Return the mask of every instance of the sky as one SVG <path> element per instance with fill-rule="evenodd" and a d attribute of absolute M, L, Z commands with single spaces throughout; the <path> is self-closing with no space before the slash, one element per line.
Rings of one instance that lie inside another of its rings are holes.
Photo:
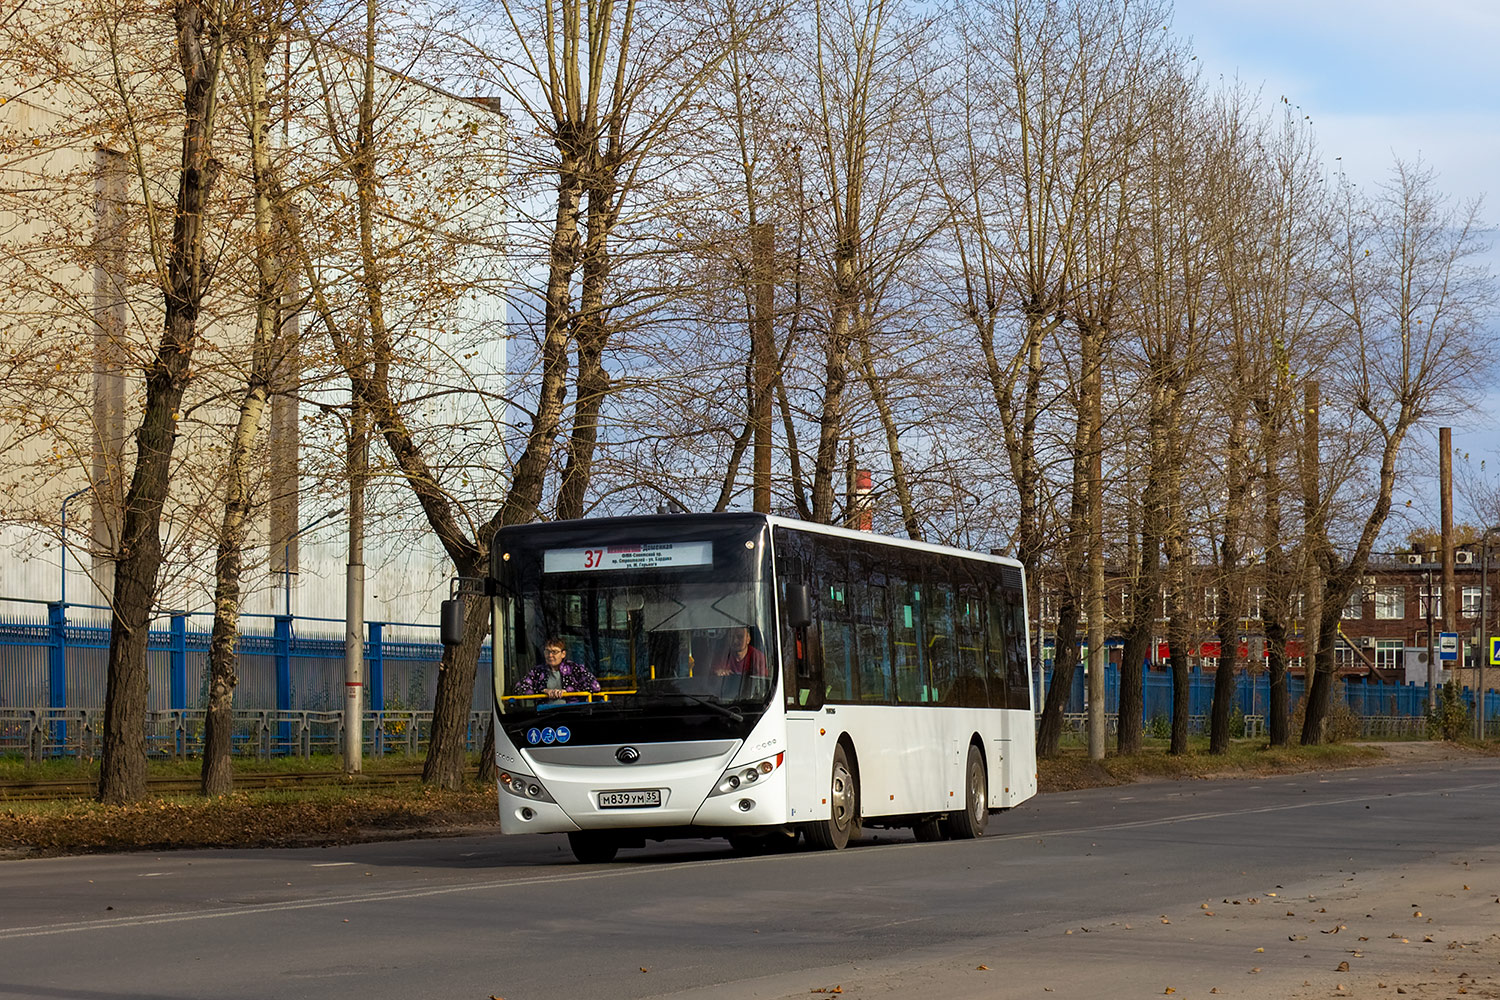
<path fill-rule="evenodd" d="M 1261 89 L 1265 105 L 1272 106 L 1283 96 L 1310 116 L 1324 159 L 1365 188 L 1387 179 L 1395 157 L 1427 164 L 1436 171 L 1438 187 L 1458 200 L 1484 198 L 1483 217 L 1492 228 L 1500 219 L 1500 12 L 1496 0 L 1358 0 L 1175 0 L 1174 33 L 1191 41 L 1210 81 L 1221 77 Z M 1492 473 L 1500 472 L 1500 367 L 1497 363 L 1493 390 L 1476 397 L 1469 413 L 1451 418 L 1455 447 Z M 1431 479 L 1415 478 L 1393 504 L 1399 510 L 1411 498 L 1413 509 L 1437 522 L 1437 431 L 1429 428 L 1414 435 L 1409 456 L 1419 466 L 1430 456 Z M 1499 245 L 1487 257 L 1492 272 L 1500 274 Z M 1456 519 L 1466 519 L 1464 499 L 1456 496 Z"/>

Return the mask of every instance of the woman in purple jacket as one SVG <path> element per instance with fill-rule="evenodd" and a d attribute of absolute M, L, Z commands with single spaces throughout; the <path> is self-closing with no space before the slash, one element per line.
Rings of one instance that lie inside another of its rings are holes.
<path fill-rule="evenodd" d="M 548 640 L 543 648 L 544 662 L 535 666 L 515 683 L 515 694 L 544 694 L 550 698 L 561 698 L 565 693 L 585 691 L 597 692 L 601 690 L 599 682 L 587 667 L 566 658 L 566 646 L 560 638 L 555 637 Z"/>

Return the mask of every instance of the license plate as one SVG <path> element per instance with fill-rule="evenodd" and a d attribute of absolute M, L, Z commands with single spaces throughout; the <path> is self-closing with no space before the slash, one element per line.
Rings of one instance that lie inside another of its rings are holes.
<path fill-rule="evenodd" d="M 662 801 L 660 789 L 650 789 L 646 790 L 627 790 L 605 791 L 599 793 L 599 808 L 622 808 L 659 807 Z"/>

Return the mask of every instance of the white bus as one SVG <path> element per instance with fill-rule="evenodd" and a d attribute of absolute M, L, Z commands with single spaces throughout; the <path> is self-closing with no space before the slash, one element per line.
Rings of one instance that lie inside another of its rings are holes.
<path fill-rule="evenodd" d="M 737 851 L 754 852 L 793 844 L 799 834 L 812 846 L 840 850 L 865 827 L 911 828 L 920 840 L 980 837 L 992 811 L 1009 808 L 1036 793 L 1033 700 L 1023 574 L 1011 559 L 756 514 L 709 514 L 608 518 L 502 528 L 494 539 L 489 587 L 494 596 L 493 678 L 501 829 L 504 833 L 565 832 L 579 861 L 602 862 L 649 839 L 725 836 Z M 544 681 L 544 646 L 560 639 L 569 667 Z M 459 624 L 445 607 L 445 640 Z"/>

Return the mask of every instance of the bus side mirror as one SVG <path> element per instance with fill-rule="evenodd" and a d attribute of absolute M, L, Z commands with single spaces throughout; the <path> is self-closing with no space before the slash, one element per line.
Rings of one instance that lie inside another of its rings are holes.
<path fill-rule="evenodd" d="M 804 628 L 812 624 L 811 602 L 809 589 L 806 583 L 789 583 L 786 592 L 786 612 L 789 625 L 794 628 Z"/>
<path fill-rule="evenodd" d="M 464 602 L 460 597 L 442 601 L 440 612 L 440 632 L 442 644 L 447 647 L 455 647 L 462 644 L 465 624 Z"/>

